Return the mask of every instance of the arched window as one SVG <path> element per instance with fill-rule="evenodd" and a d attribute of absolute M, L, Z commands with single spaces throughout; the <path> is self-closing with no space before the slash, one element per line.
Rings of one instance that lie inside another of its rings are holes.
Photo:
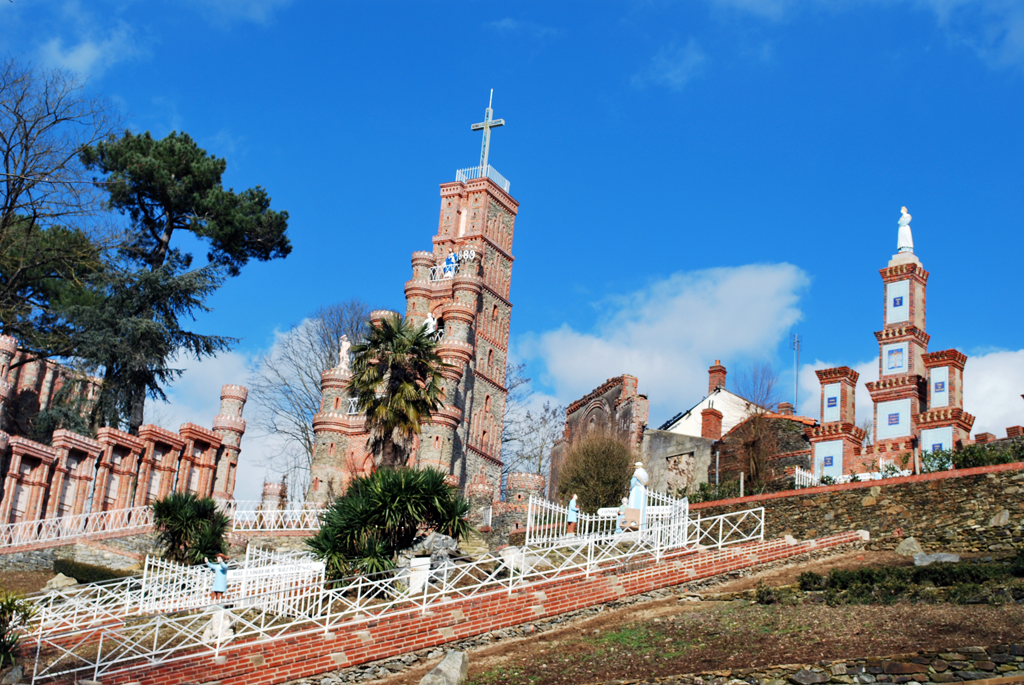
<path fill-rule="evenodd" d="M 497 321 L 499 313 L 498 305 L 494 304 L 492 311 L 492 320 Z"/>
<path fill-rule="evenodd" d="M 329 444 L 329 449 L 328 456 L 333 457 L 335 452 L 335 445 L 333 442 Z"/>
<path fill-rule="evenodd" d="M 485 448 L 487 445 L 488 431 L 483 429 L 481 439 L 481 443 Z"/>
<path fill-rule="evenodd" d="M 489 349 L 488 351 L 487 358 L 487 368 L 490 369 L 493 365 L 493 349 Z"/>
<path fill-rule="evenodd" d="M 485 398 L 484 411 L 489 413 L 491 409 L 491 396 L 489 395 L 488 394 Z"/>
<path fill-rule="evenodd" d="M 338 410 L 340 405 L 340 397 L 335 397 L 333 403 L 333 410 Z"/>
<path fill-rule="evenodd" d="M 439 436 L 435 436 L 434 439 L 434 449 L 439 450 L 440 450 L 441 446 L 441 437 Z"/>

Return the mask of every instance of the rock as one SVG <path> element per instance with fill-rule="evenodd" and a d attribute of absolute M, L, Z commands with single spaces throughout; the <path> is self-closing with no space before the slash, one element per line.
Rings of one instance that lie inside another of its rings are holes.
<path fill-rule="evenodd" d="M 1009 511 L 1005 508 L 1003 508 L 994 515 L 992 517 L 988 522 L 989 527 L 1004 526 L 1010 523 L 1010 518 Z"/>
<path fill-rule="evenodd" d="M 900 662 L 889 662 L 884 668 L 884 672 L 888 674 L 902 675 L 920 673 L 927 673 L 927 667 L 923 665 L 919 664 Z"/>
<path fill-rule="evenodd" d="M 871 506 L 875 505 L 877 501 L 875 497 L 869 496 L 865 496 L 861 501 L 861 505 L 865 507 Z"/>
<path fill-rule="evenodd" d="M 805 669 L 801 670 L 789 676 L 788 681 L 794 685 L 816 685 L 820 683 L 824 683 L 829 681 L 830 677 L 826 674 Z"/>
<path fill-rule="evenodd" d="M 937 659 L 931 663 L 931 667 L 938 673 L 945 672 L 948 668 L 947 662 L 941 659 Z"/>
<path fill-rule="evenodd" d="M 451 651 L 437 666 L 421 679 L 420 685 L 460 685 L 466 678 L 468 671 L 468 657 L 465 652 Z"/>
<path fill-rule="evenodd" d="M 234 617 L 228 610 L 220 609 L 214 612 L 209 622 L 205 628 L 201 639 L 204 644 L 212 644 L 228 642 L 234 637 L 234 631 L 232 627 L 234 621 Z"/>
<path fill-rule="evenodd" d="M 847 674 L 847 668 L 844 662 L 843 663 L 835 664 L 830 667 L 831 675 L 838 676 L 842 676 Z"/>
<path fill-rule="evenodd" d="M 23 676 L 23 666 L 17 665 L 2 671 L 2 677 L 0 677 L 0 682 L 4 685 L 14 685 L 20 682 Z"/>
<path fill-rule="evenodd" d="M 42 589 L 44 592 L 71 586 L 77 585 L 78 581 L 74 578 L 68 577 L 61 573 L 59 573 L 49 580 Z"/>
<path fill-rule="evenodd" d="M 549 562 L 541 557 L 533 555 L 525 555 L 523 551 L 516 547 L 510 546 L 500 550 L 499 555 L 507 565 L 515 570 L 520 571 L 546 570 L 553 568 Z"/>
<path fill-rule="evenodd" d="M 976 661 L 974 665 L 976 669 L 987 671 L 994 671 L 997 665 L 991 661 Z"/>
<path fill-rule="evenodd" d="M 977 646 L 973 646 L 969 647 L 963 647 L 958 650 L 966 654 L 983 655 L 987 656 L 987 650 L 985 647 Z"/>
<path fill-rule="evenodd" d="M 950 673 L 942 672 L 944 673 L 937 673 L 932 675 L 931 678 L 932 681 L 938 683 L 944 683 L 955 682 L 959 680 L 954 674 Z"/>
<path fill-rule="evenodd" d="M 955 675 L 963 680 L 977 680 L 987 678 L 988 674 L 981 671 L 971 671 L 961 670 L 955 672 Z"/>
<path fill-rule="evenodd" d="M 895 550 L 895 553 L 902 556 L 909 556 L 911 557 L 917 554 L 923 554 L 923 551 L 914 537 L 908 537 L 899 544 Z"/>
<path fill-rule="evenodd" d="M 998 664 L 1009 664 L 1016 663 L 1016 659 L 1012 656 L 1008 654 L 998 654 L 991 657 L 990 660 Z"/>
<path fill-rule="evenodd" d="M 939 658 L 944 660 L 948 662 L 951 661 L 964 661 L 967 657 L 959 653 L 940 653 Z"/>
<path fill-rule="evenodd" d="M 958 554 L 946 553 L 938 553 L 932 554 L 918 553 L 913 555 L 914 563 L 915 566 L 926 566 L 935 563 L 956 563 L 960 561 L 960 557 Z"/>
<path fill-rule="evenodd" d="M 1024 645 L 1014 644 L 1009 646 L 1009 654 L 1016 656 L 1024 656 Z"/>

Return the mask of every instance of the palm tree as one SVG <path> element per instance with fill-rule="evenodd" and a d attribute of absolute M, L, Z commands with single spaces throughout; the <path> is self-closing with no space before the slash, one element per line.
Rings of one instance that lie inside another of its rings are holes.
<path fill-rule="evenodd" d="M 370 434 L 370 447 L 378 467 L 401 467 L 408 462 L 414 436 L 420 433 L 420 424 L 443 404 L 442 371 L 447 366 L 436 352 L 436 343 L 423 326 L 411 325 L 397 315 L 383 318 L 379 325 L 371 324 L 365 342 L 353 346 L 352 374 L 348 387 L 356 398 L 358 407 L 366 416 L 366 427 Z"/>
<path fill-rule="evenodd" d="M 225 536 L 230 525 L 228 517 L 218 509 L 215 501 L 211 498 L 200 498 L 192 493 L 174 492 L 152 504 L 154 526 L 159 532 L 159 539 L 165 550 L 165 557 L 179 563 L 198 564 L 205 558 L 228 551 Z"/>

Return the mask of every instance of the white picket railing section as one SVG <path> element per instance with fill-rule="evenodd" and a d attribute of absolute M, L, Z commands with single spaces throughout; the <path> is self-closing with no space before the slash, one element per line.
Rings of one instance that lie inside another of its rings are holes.
<path fill-rule="evenodd" d="M 487 165 L 486 169 L 480 166 L 461 169 L 456 171 L 456 181 L 463 182 L 473 179 L 485 177 L 489 178 L 499 185 L 507 194 L 509 192 L 510 184 L 493 166 Z"/>
<path fill-rule="evenodd" d="M 57 543 L 68 538 L 92 537 L 122 533 L 126 535 L 151 531 L 153 523 L 151 506 L 89 513 L 71 516 L 57 517 L 0 525 L 0 553 L 6 548 L 29 544 L 50 542 Z M 265 508 L 260 501 L 220 500 L 217 505 L 231 519 L 233 531 L 282 531 L 287 530 L 314 531 L 319 529 L 319 515 L 323 510 L 308 503 L 289 503 L 283 507 Z"/>
<path fill-rule="evenodd" d="M 411 595 L 406 576 L 395 572 L 348 578 L 329 584 L 319 580 L 302 580 L 297 576 L 275 588 L 271 570 L 305 563 L 304 558 L 277 560 L 260 567 L 263 558 L 256 553 L 245 560 L 253 569 L 266 568 L 268 585 L 250 584 L 223 607 L 205 607 L 191 611 L 173 610 L 142 616 L 130 609 L 140 606 L 141 583 L 138 579 L 55 591 L 34 600 L 48 609 L 39 613 L 25 641 L 37 648 L 32 683 L 70 678 L 99 680 L 146 665 L 215 656 L 234 643 L 258 644 L 318 632 L 338 632 L 350 629 L 353 621 L 371 618 L 380 622 L 401 612 L 418 611 L 425 613 L 432 608 L 469 597 L 512 592 L 556 577 L 569 578 L 621 567 L 628 562 L 660 561 L 666 553 L 693 551 L 764 539 L 764 508 L 760 508 L 707 518 L 680 517 L 677 512 L 650 515 L 650 528 L 634 533 L 609 533 L 552 540 L 538 547 L 509 548 L 467 563 L 452 564 L 432 572 L 420 590 Z M 185 579 L 181 582 L 194 595 L 207 590 Z"/>
<path fill-rule="evenodd" d="M 567 530 L 568 507 L 531 495 L 527 508 L 526 541 L 527 546 L 539 546 L 557 543 L 572 537 L 584 539 L 595 538 L 603 539 L 620 534 L 618 508 L 600 508 L 596 514 L 578 513 L 576 532 L 570 535 Z M 641 531 L 654 527 L 685 521 L 688 515 L 688 502 L 687 498 L 677 499 L 647 489 L 642 515 Z M 677 527 L 682 532 L 686 527 Z"/>
<path fill-rule="evenodd" d="M 834 478 L 832 484 L 842 484 L 852 482 L 861 482 L 913 475 L 912 470 L 900 470 L 893 468 L 888 468 L 884 471 L 853 474 L 845 474 Z M 815 487 L 821 485 L 822 476 L 814 474 L 799 467 L 796 467 L 794 478 L 794 485 L 796 489 Z M 892 465 L 882 463 L 887 467 Z"/>

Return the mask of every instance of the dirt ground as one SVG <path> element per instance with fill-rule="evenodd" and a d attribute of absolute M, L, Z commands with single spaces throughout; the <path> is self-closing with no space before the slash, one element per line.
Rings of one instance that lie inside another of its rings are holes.
<path fill-rule="evenodd" d="M 23 594 L 27 594 L 41 590 L 48 580 L 50 580 L 55 574 L 51 571 L 5 571 L 0 574 L 0 589 Z"/>
<path fill-rule="evenodd" d="M 1024 642 L 1024 606 L 953 605 L 829 606 L 822 605 L 762 606 L 741 601 L 687 602 L 674 597 L 609 610 L 530 637 L 504 641 L 470 650 L 470 685 L 555 685 L 657 677 L 712 670 L 810 662 L 819 660 L 890 655 L 924 650 L 943 650 L 960 646 Z M 861 552 L 793 565 L 742 578 L 709 589 L 707 593 L 740 591 L 753 588 L 762 580 L 772 586 L 791 584 L 804 570 L 825 573 L 832 568 L 852 568 L 913 563 L 890 553 Z M 387 685 L 415 685 L 438 659 L 386 678 Z"/>

